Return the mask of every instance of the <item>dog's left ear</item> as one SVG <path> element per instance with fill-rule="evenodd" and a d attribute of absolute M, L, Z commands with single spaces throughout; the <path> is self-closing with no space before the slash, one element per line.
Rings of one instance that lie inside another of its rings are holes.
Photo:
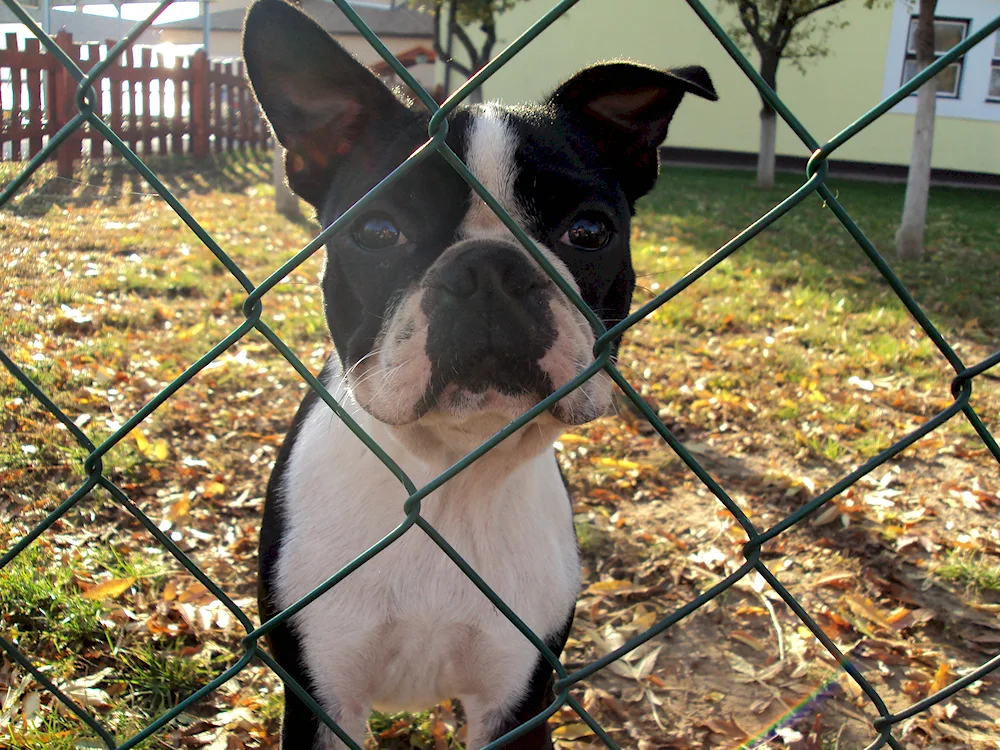
<path fill-rule="evenodd" d="M 374 74 L 357 61 L 308 15 L 283 0 L 258 0 L 248 10 L 244 26 L 243 51 L 248 76 L 255 94 L 279 141 L 286 149 L 286 175 L 293 190 L 316 207 L 322 201 L 337 163 L 356 148 L 360 139 L 378 122 L 391 122 L 405 113 L 406 107 Z"/>
<path fill-rule="evenodd" d="M 581 71 L 558 88 L 548 101 L 566 116 L 580 124 L 593 142 L 603 163 L 617 174 L 630 204 L 650 190 L 655 182 L 659 165 L 658 148 L 665 138 L 669 124 L 685 93 L 690 93 L 712 101 L 718 98 L 707 71 L 698 65 L 663 71 L 631 62 L 610 62 L 597 64 Z"/>

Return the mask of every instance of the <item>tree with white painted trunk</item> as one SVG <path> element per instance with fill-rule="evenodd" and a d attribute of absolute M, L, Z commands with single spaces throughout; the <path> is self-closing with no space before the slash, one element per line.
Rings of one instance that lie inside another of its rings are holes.
<path fill-rule="evenodd" d="M 924 254 L 924 240 L 931 174 L 931 162 L 938 84 L 935 76 L 918 89 L 918 95 L 914 126 L 914 135 L 901 224 L 897 234 L 897 253 L 901 259 L 921 259 Z M 918 73 L 935 61 L 935 49 L 934 16 L 938 0 L 919 0 L 917 24 L 915 34 L 916 66 Z"/>
<path fill-rule="evenodd" d="M 719 0 L 724 5 L 736 7 L 739 17 L 739 24 L 733 24 L 726 32 L 746 51 L 755 50 L 759 58 L 758 71 L 763 79 L 773 90 L 777 90 L 776 77 L 779 64 L 783 59 L 804 72 L 806 60 L 826 56 L 829 52 L 826 41 L 831 30 L 843 28 L 848 24 L 835 18 L 816 19 L 815 15 L 847 0 Z M 759 155 L 757 167 L 757 186 L 766 189 L 773 189 L 776 160 L 777 115 L 772 106 L 761 96 Z M 864 0 L 867 8 L 883 0 Z"/>

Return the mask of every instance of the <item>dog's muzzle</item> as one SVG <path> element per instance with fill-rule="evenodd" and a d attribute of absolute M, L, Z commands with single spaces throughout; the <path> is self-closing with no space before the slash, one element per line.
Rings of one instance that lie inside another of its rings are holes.
<path fill-rule="evenodd" d="M 450 261 L 433 270 L 425 282 L 425 291 L 421 306 L 428 320 L 427 354 L 433 364 L 432 393 L 450 385 L 477 394 L 491 388 L 509 395 L 527 394 L 543 397 L 553 390 L 551 379 L 538 363 L 556 340 L 556 331 L 550 307 L 555 288 L 524 252 L 505 243 L 489 241 L 471 241 L 457 247 Z"/>

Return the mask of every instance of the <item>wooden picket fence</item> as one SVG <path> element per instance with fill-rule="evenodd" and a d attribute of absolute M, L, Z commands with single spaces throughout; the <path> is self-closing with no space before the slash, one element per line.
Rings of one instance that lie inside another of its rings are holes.
<path fill-rule="evenodd" d="M 134 46 L 108 67 L 94 87 L 97 97 L 95 113 L 138 154 L 185 154 L 198 158 L 216 152 L 267 147 L 270 135 L 246 80 L 242 62 L 213 62 L 200 50 L 187 57 L 168 59 L 149 47 Z M 44 143 L 76 114 L 76 80 L 34 39 L 25 40 L 24 49 L 19 49 L 15 34 L 7 34 L 0 56 L 2 107 L 0 126 L 0 159 L 17 161 L 31 158 L 43 148 Z M 100 159 L 121 157 L 88 122 L 56 150 L 59 175 L 71 177 L 74 163 L 81 158 Z M 85 73 L 106 56 L 112 44 L 78 44 L 63 30 L 54 39 Z"/>

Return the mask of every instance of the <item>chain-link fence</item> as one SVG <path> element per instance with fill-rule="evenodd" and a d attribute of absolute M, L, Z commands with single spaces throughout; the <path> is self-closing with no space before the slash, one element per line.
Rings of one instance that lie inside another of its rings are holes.
<path fill-rule="evenodd" d="M 322 709 L 261 647 L 261 637 L 380 553 L 405 533 L 426 533 L 524 635 L 556 672 L 556 700 L 535 718 L 490 744 L 487 749 L 499 748 L 552 716 L 559 708 L 569 705 L 610 749 L 619 746 L 570 692 L 576 684 L 663 632 L 756 570 L 865 693 L 880 716 L 872 723 L 877 736 L 867 748 L 904 747 L 892 732 L 897 724 L 940 703 L 1000 666 L 1000 653 L 968 674 L 902 711 L 890 712 L 880 695 L 761 559 L 762 546 L 806 518 L 866 475 L 953 418 L 963 415 L 999 463 L 1000 447 L 969 402 L 975 378 L 1000 363 L 1000 351 L 968 366 L 939 332 L 825 183 L 831 154 L 955 60 L 1000 28 L 1000 15 L 955 46 L 900 89 L 821 145 L 761 78 L 700 0 L 686 1 L 811 154 L 802 185 L 685 276 L 608 330 L 445 142 L 448 115 L 495 72 L 578 1 L 562 0 L 439 106 L 344 0 L 332 0 L 431 113 L 427 141 L 352 207 L 259 285 L 254 285 L 217 242 L 205 231 L 165 185 L 95 112 L 95 87 L 108 67 L 174 0 L 165 0 L 85 74 L 14 0 L 3 2 L 29 28 L 78 83 L 75 102 L 77 113 L 0 193 L 2 209 L 37 170 L 85 122 L 123 155 L 245 289 L 244 321 L 98 445 L 1 350 L 0 362 L 58 420 L 87 452 L 84 483 L 0 559 L 2 569 L 95 488 L 102 487 L 124 508 L 134 516 L 186 569 L 230 610 L 245 630 L 243 654 L 235 664 L 120 745 L 95 716 L 65 694 L 12 643 L 0 637 L 0 647 L 98 735 L 109 750 L 133 748 L 194 704 L 235 676 L 255 658 L 263 662 L 351 748 L 360 749 Z M 821 196 L 956 373 L 951 383 L 952 404 L 768 529 L 760 530 L 639 396 L 611 360 L 611 341 L 695 282 L 814 192 Z M 358 426 L 303 363 L 261 319 L 265 295 L 338 232 L 349 226 L 371 200 L 433 153 L 439 153 L 480 196 L 591 323 L 597 335 L 593 362 L 582 372 L 429 483 L 418 488 L 397 464 Z M 571 673 L 422 516 L 420 501 L 595 374 L 604 369 L 676 454 L 730 512 L 746 533 L 743 564 L 723 580 L 604 657 Z M 105 474 L 102 458 L 155 410 L 250 330 L 257 329 L 398 479 L 409 495 L 400 512 L 400 523 L 392 532 L 329 578 L 322 585 L 259 627 Z"/>

